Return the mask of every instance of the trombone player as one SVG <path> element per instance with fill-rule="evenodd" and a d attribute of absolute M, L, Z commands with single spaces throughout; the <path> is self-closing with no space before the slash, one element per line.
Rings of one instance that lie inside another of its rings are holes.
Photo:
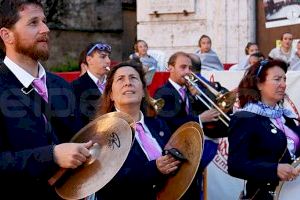
<path fill-rule="evenodd" d="M 170 76 L 166 84 L 157 90 L 155 94 L 155 99 L 161 98 L 165 100 L 165 104 L 161 111 L 158 113 L 167 123 L 172 132 L 173 132 L 183 124 L 189 121 L 195 121 L 199 123 L 203 129 L 205 136 L 205 140 L 204 149 L 199 168 L 196 176 L 193 181 L 193 182 L 185 194 L 181 199 L 190 199 L 188 200 L 200 199 L 201 195 L 202 172 L 216 154 L 218 145 L 218 141 L 217 137 L 223 137 L 227 130 L 227 126 L 219 120 L 220 114 L 215 108 L 209 109 L 202 104 L 204 103 L 193 96 L 194 92 L 190 84 L 188 84 L 185 77 L 190 75 L 192 71 L 192 60 L 190 55 L 184 52 L 177 52 L 171 56 L 168 62 L 168 67 L 170 72 Z"/>

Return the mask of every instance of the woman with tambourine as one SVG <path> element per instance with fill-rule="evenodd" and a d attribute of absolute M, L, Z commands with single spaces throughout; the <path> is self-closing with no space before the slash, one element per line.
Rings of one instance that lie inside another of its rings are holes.
<path fill-rule="evenodd" d="M 286 78 L 287 64 L 279 60 L 264 60 L 250 67 L 246 72 L 238 87 L 238 95 L 241 108 L 234 114 L 230 122 L 229 133 L 229 146 L 228 171 L 230 175 L 246 180 L 245 188 L 241 194 L 240 199 L 250 199 L 269 200 L 273 199 L 275 189 L 280 181 L 293 181 L 299 174 L 300 170 L 292 167 L 291 163 L 299 156 L 300 145 L 299 141 L 300 135 L 300 127 L 295 124 L 296 115 L 289 110 L 283 107 L 283 101 L 285 94 L 286 86 Z"/>

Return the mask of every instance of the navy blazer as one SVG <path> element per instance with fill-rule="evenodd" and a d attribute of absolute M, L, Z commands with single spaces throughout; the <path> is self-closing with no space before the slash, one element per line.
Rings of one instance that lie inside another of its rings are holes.
<path fill-rule="evenodd" d="M 103 188 L 99 191 L 97 193 L 98 198 L 102 200 L 117 200 L 121 199 L 140 200 L 156 200 L 156 194 L 160 184 L 162 184 L 166 177 L 158 171 L 155 160 L 149 162 L 145 154 L 137 141 L 135 140 L 127 158 L 125 162 L 120 170 L 112 180 Z M 144 120 L 152 135 L 157 141 L 163 150 L 170 137 L 170 132 L 165 122 L 157 118 L 153 118 L 145 117 Z"/>
<path fill-rule="evenodd" d="M 287 143 L 286 135 L 272 123 L 269 118 L 249 112 L 244 111 L 235 113 L 230 123 L 229 134 L 229 145 L 228 168 L 229 174 L 236 177 L 247 180 L 247 196 L 252 197 L 259 188 L 259 193 L 255 196 L 255 199 L 274 199 L 269 195 L 268 190 L 273 191 L 278 184 L 279 180 L 277 173 L 277 169 L 278 163 L 292 163 L 291 158 L 288 150 L 286 149 Z M 286 122 L 285 124 L 289 127 L 300 137 L 300 128 L 295 124 L 293 120 L 289 118 L 285 118 Z M 299 156 L 299 148 L 296 153 L 296 156 Z"/>
<path fill-rule="evenodd" d="M 80 112 L 81 118 L 84 125 L 88 124 L 88 123 L 94 119 L 94 116 L 97 109 L 97 106 L 99 106 L 99 102 L 101 95 L 101 93 L 98 88 L 94 81 L 92 80 L 88 74 L 89 73 L 86 73 L 71 83 L 76 97 L 77 105 L 78 109 Z"/>
<path fill-rule="evenodd" d="M 53 159 L 53 146 L 61 141 L 67 141 L 78 131 L 80 123 L 78 121 L 75 108 L 75 99 L 70 85 L 60 78 L 48 72 L 46 76 L 48 91 L 49 103 L 46 103 L 33 88 L 24 88 L 14 74 L 9 70 L 5 64 L 1 63 L 0 66 L 0 122 L 1 126 L 0 135 L 0 178 L 1 198 L 6 199 L 56 199 L 57 197 L 52 188 L 48 185 L 47 181 L 54 173 L 58 168 Z M 45 116 L 47 119 L 47 124 L 45 121 Z"/>
<path fill-rule="evenodd" d="M 191 92 L 187 91 L 187 95 L 189 99 L 189 113 L 186 113 L 185 107 L 185 103 L 178 92 L 169 81 L 167 83 L 157 90 L 154 96 L 155 99 L 161 98 L 165 100 L 165 104 L 160 112 L 158 113 L 160 117 L 162 117 L 167 123 L 172 132 L 174 132 L 183 124 L 187 122 L 192 121 L 199 122 L 199 117 L 197 116 L 208 108 L 199 100 L 197 100 L 189 93 Z M 227 137 L 227 127 L 219 120 L 215 122 L 209 122 L 203 123 L 203 130 L 205 135 L 212 138 Z M 204 92 L 208 92 L 205 89 Z"/>

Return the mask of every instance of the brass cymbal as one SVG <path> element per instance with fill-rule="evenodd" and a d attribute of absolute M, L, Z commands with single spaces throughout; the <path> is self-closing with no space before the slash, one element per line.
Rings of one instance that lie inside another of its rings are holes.
<path fill-rule="evenodd" d="M 86 163 L 74 170 L 70 169 L 61 177 L 55 186 L 56 191 L 58 195 L 65 199 L 82 199 L 96 192 L 106 185 L 117 173 L 125 161 L 132 145 L 133 137 L 132 128 L 130 127 L 128 122 L 134 121 L 123 113 L 115 112 L 106 114 L 97 118 L 82 129 L 71 139 L 71 142 L 81 143 L 90 141 L 91 139 L 94 144 L 90 151 L 93 156 L 90 161 Z M 125 115 L 126 120 L 122 119 Z"/>
<path fill-rule="evenodd" d="M 192 127 L 196 128 L 199 132 L 200 135 L 203 148 L 204 148 L 204 134 L 203 130 L 200 126 L 200 124 L 194 121 L 189 121 L 191 122 L 187 122 L 180 126 L 176 131 L 176 132 L 179 131 L 181 132 L 182 130 L 183 129 L 187 127 Z"/>
<path fill-rule="evenodd" d="M 105 114 L 105 117 L 116 117 L 124 119 L 130 126 L 134 126 L 135 123 L 131 116 L 123 112 L 115 111 L 117 112 L 112 112 Z M 101 115 L 103 116 L 100 116 L 101 119 L 104 115 Z M 94 119 L 97 120 L 97 119 L 98 118 Z"/>
<path fill-rule="evenodd" d="M 192 182 L 195 176 L 199 166 L 202 155 L 203 147 L 202 143 L 203 138 L 201 137 L 202 129 L 200 129 L 193 124 L 184 124 L 176 130 L 177 131 L 173 134 L 164 149 L 169 149 L 174 148 L 178 149 L 187 159 L 187 161 L 184 161 L 175 175 L 169 177 L 163 187 L 159 192 L 157 196 L 157 200 L 162 200 L 169 199 L 176 200 L 181 198 L 187 190 Z"/>

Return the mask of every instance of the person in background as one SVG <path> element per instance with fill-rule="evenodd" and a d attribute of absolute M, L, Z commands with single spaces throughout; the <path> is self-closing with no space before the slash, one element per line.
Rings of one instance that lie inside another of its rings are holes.
<path fill-rule="evenodd" d="M 296 115 L 289 110 L 283 107 L 283 103 L 286 87 L 286 77 L 287 65 L 284 61 L 278 60 L 264 60 L 250 67 L 245 74 L 238 87 L 238 96 L 241 109 L 236 111 L 230 122 L 228 138 L 229 142 L 228 171 L 230 175 L 246 180 L 247 184 L 242 193 L 240 199 L 267 200 L 273 200 L 274 190 L 280 181 L 293 181 L 299 174 L 300 170 L 291 166 L 291 164 L 299 155 L 300 145 L 299 141 L 300 133 L 300 127 L 296 125 L 295 121 Z"/>
<path fill-rule="evenodd" d="M 46 24 L 46 19 L 41 1 L 37 0 L 2 0 L 0 8 L 0 45 L 5 53 L 4 61 L 0 65 L 0 122 L 1 126 L 0 137 L 0 175 L 1 199 L 29 199 L 34 200 L 43 199 L 48 200 L 59 199 L 53 188 L 48 185 L 48 180 L 60 168 L 76 168 L 86 161 L 90 154 L 88 148 L 92 147 L 92 142 L 82 143 L 66 143 L 80 128 L 75 106 L 75 99 L 70 85 L 63 79 L 46 71 L 39 61 L 46 61 L 49 56 L 49 29 Z"/>
<path fill-rule="evenodd" d="M 265 59 L 265 57 L 262 53 L 258 52 L 255 53 L 251 54 L 250 53 L 249 61 L 249 65 L 245 68 L 247 69 L 251 66 Z"/>
<path fill-rule="evenodd" d="M 140 200 L 156 200 L 157 193 L 160 187 L 169 175 L 178 169 L 180 162 L 176 160 L 170 155 L 162 155 L 162 151 L 169 139 L 171 135 L 170 131 L 164 121 L 156 117 L 151 117 L 147 116 L 146 108 L 150 105 L 148 101 L 149 96 L 147 91 L 142 64 L 138 63 L 133 60 L 129 60 L 121 63 L 112 68 L 108 75 L 106 87 L 102 96 L 100 104 L 98 108 L 98 116 L 114 111 L 120 111 L 126 113 L 131 116 L 136 123 L 136 131 L 134 143 L 125 162 L 119 171 L 111 181 L 104 187 L 96 193 L 97 199 L 106 200 L 117 200 L 121 199 Z"/>
<path fill-rule="evenodd" d="M 234 71 L 243 70 L 243 71 L 248 69 L 249 68 L 253 65 L 260 61 L 265 59 L 264 55 L 262 53 L 258 52 L 255 53 L 251 54 L 250 54 L 248 58 L 248 62 L 247 66 L 242 69 L 238 69 L 234 67 L 236 66 L 231 67 L 230 70 L 230 71 Z"/>
<path fill-rule="evenodd" d="M 252 42 L 248 42 L 245 48 L 245 55 L 240 61 L 240 62 L 232 66 L 231 66 L 229 70 L 232 71 L 246 70 L 249 66 L 250 63 L 249 59 L 252 54 L 260 52 L 257 44 Z"/>
<path fill-rule="evenodd" d="M 144 69 L 146 72 L 151 70 L 158 71 L 159 71 L 158 66 L 157 60 L 147 53 L 148 49 L 148 47 L 147 43 L 143 40 L 137 40 L 134 45 L 134 47 L 135 53 L 131 54 L 129 57 L 130 59 L 139 58 L 143 65 Z"/>
<path fill-rule="evenodd" d="M 86 50 L 83 50 L 80 54 L 79 56 L 78 65 L 80 69 L 80 75 L 78 76 L 81 76 L 85 74 L 87 70 L 87 65 L 88 65 L 86 61 Z"/>
<path fill-rule="evenodd" d="M 206 35 L 202 35 L 200 38 L 198 43 L 199 49 L 196 53 L 200 57 L 202 65 L 202 70 L 207 70 L 209 71 L 213 70 L 217 70 L 219 71 L 224 70 L 224 67 L 217 55 L 211 48 L 212 44 L 211 39 L 210 37 Z"/>
<path fill-rule="evenodd" d="M 106 82 L 106 75 L 110 68 L 111 61 L 109 57 L 111 53 L 111 46 L 105 43 L 101 42 L 96 42 L 88 45 L 84 51 L 83 55 L 86 55 L 85 59 L 87 64 L 87 72 L 83 75 L 71 83 L 73 87 L 75 93 L 76 99 L 78 106 L 78 108 L 81 114 L 81 118 L 84 125 L 88 124 L 93 118 L 95 114 L 96 110 L 97 104 L 104 90 Z"/>
<path fill-rule="evenodd" d="M 279 47 L 274 48 L 270 51 L 269 56 L 268 54 L 269 59 L 279 59 L 284 61 L 287 63 L 288 63 L 290 59 L 293 54 L 292 47 L 293 36 L 291 33 L 287 32 L 286 32 L 282 34 L 281 39 L 281 46 Z"/>
<path fill-rule="evenodd" d="M 167 83 L 157 90 L 154 96 L 155 99 L 161 98 L 165 100 L 165 104 L 158 115 L 166 121 L 172 132 L 174 132 L 182 125 L 187 122 L 192 121 L 198 122 L 203 129 L 205 135 L 204 150 L 198 170 L 192 184 L 182 198 L 188 200 L 200 199 L 201 195 L 202 174 L 207 165 L 211 162 L 216 153 L 218 145 L 218 137 L 226 137 L 227 128 L 219 119 L 220 114 L 215 108 L 209 109 L 200 101 L 193 96 L 194 93 L 184 77 L 191 74 L 192 62 L 191 55 L 183 52 L 177 52 L 171 56 L 168 62 L 168 65 L 170 73 L 170 77 L 167 82 Z M 193 58 L 194 63 L 198 63 L 196 59 Z M 198 65 L 193 67 L 197 68 L 202 67 Z"/>
<path fill-rule="evenodd" d="M 288 70 L 295 71 L 296 71 L 300 70 L 300 40 L 297 42 L 296 51 L 292 56 L 289 62 L 289 66 Z"/>

